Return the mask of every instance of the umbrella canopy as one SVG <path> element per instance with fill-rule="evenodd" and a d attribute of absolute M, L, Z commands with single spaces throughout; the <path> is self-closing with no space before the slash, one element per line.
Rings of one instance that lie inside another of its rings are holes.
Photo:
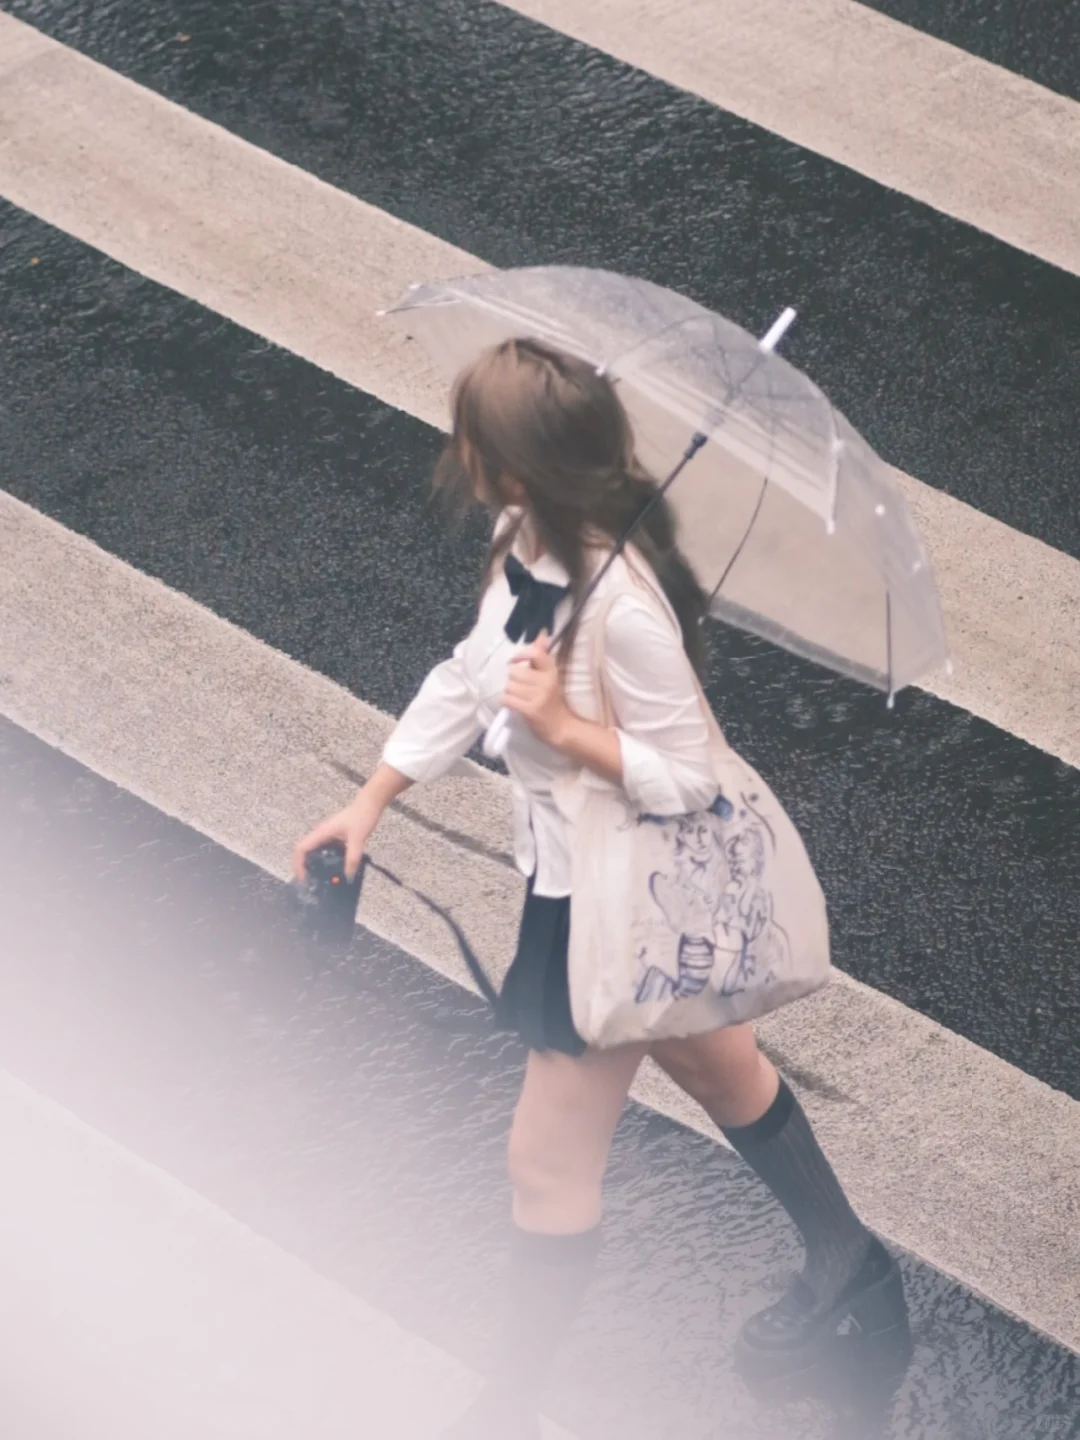
<path fill-rule="evenodd" d="M 679 544 L 711 598 L 711 614 L 794 652 L 892 694 L 948 662 L 935 579 L 894 474 L 806 376 L 737 325 L 670 290 L 611 272 L 576 267 L 533 267 L 413 286 L 391 313 L 422 346 L 447 382 L 487 348 L 510 338 L 533 338 L 585 359 L 612 379 L 633 423 L 639 458 L 660 481 L 675 469 L 696 434 L 706 439 L 668 492 L 679 525 Z"/>

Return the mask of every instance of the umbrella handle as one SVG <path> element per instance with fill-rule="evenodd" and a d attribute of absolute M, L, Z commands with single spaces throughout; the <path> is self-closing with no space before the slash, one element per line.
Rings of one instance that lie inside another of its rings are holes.
<path fill-rule="evenodd" d="M 511 719 L 511 713 L 509 709 L 501 708 L 487 730 L 483 739 L 483 753 L 490 759 L 503 759 L 509 740 Z"/>

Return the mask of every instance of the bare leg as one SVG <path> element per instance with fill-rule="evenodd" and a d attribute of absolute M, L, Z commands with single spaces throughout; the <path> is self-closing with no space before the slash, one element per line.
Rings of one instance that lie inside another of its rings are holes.
<path fill-rule="evenodd" d="M 721 1129 L 747 1126 L 761 1118 L 775 1101 L 780 1085 L 780 1078 L 774 1066 L 759 1050 L 752 1025 L 743 1024 L 684 1039 L 659 1042 L 652 1047 L 653 1058 L 685 1092 L 699 1104 Z"/>
<path fill-rule="evenodd" d="M 467 1415 L 449 1432 L 445 1440 L 530 1440 L 537 1435 L 538 1397 L 550 1365 L 587 1289 L 599 1244 L 603 1178 L 614 1131 L 645 1046 L 571 1056 L 558 1053 L 531 1054 L 510 1137 L 509 1163 L 513 1192 L 514 1227 L 510 1271 L 509 1303 L 491 1381 Z"/>
<path fill-rule="evenodd" d="M 589 1051 L 578 1058 L 555 1052 L 530 1054 L 509 1141 L 509 1164 L 515 1224 L 527 1231 L 552 1235 L 580 1233 L 600 1223 L 602 1208 L 602 1184 L 613 1134 L 635 1074 L 646 1052 L 643 1045 L 607 1051 Z"/>

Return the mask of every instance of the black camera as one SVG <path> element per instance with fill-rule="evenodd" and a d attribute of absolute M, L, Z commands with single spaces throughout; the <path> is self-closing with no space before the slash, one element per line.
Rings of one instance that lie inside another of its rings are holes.
<path fill-rule="evenodd" d="M 340 842 L 333 841 L 308 853 L 305 860 L 306 884 L 298 886 L 301 929 L 313 940 L 327 944 L 343 944 L 352 940 L 366 862 L 362 860 L 355 876 L 350 880 L 345 875 L 345 848 Z"/>

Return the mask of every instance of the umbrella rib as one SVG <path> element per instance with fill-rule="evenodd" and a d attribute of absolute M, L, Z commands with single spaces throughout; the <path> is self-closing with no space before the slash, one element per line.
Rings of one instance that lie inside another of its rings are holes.
<path fill-rule="evenodd" d="M 711 606 L 729 577 L 731 572 L 743 551 L 749 539 L 754 526 L 760 514 L 769 483 L 769 478 L 767 474 L 763 481 L 755 508 L 744 534 L 729 561 L 719 581 L 709 596 L 707 610 Z"/>
<path fill-rule="evenodd" d="M 886 703 L 888 708 L 893 709 L 895 702 L 895 693 L 893 671 L 893 635 L 891 591 L 886 583 L 885 595 L 886 609 L 886 655 L 888 694 Z"/>
<path fill-rule="evenodd" d="M 765 466 L 763 480 L 757 501 L 743 537 L 734 551 L 717 584 L 708 598 L 705 615 L 707 616 L 713 604 L 730 575 L 732 570 L 743 552 L 761 512 L 770 479 L 773 460 L 776 448 L 776 433 L 774 428 L 768 435 L 770 451 L 768 461 Z M 771 399 L 773 394 L 771 384 L 766 376 Z M 757 368 L 758 360 L 750 372 Z"/>
<path fill-rule="evenodd" d="M 597 369 L 597 374 L 601 376 L 609 374 L 613 366 L 623 365 L 628 357 L 654 343 L 659 339 L 673 331 L 700 319 L 700 315 L 686 316 L 670 322 L 658 330 L 652 331 L 635 341 L 632 345 L 603 361 Z"/>

